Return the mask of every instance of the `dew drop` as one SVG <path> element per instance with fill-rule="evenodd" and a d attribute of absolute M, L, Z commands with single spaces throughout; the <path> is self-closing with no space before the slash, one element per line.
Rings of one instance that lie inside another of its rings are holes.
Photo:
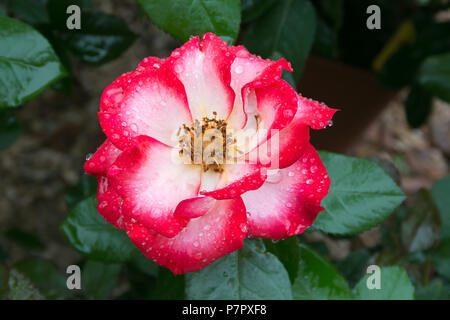
<path fill-rule="evenodd" d="M 202 257 L 202 253 L 201 252 L 197 252 L 194 256 L 194 257 L 196 260 L 200 260 Z"/>
<path fill-rule="evenodd" d="M 287 109 L 283 111 L 283 115 L 285 118 L 289 118 L 293 116 L 294 114 L 292 110 L 291 109 Z"/>
<path fill-rule="evenodd" d="M 239 65 L 234 69 L 234 70 L 236 74 L 241 74 L 243 71 L 243 67 Z"/>
<path fill-rule="evenodd" d="M 182 66 L 178 64 L 174 67 L 176 68 L 174 69 L 176 73 L 181 73 L 183 70 Z"/>
<path fill-rule="evenodd" d="M 311 179 L 309 179 L 305 182 L 310 185 L 311 184 L 313 183 L 313 180 Z"/>
<path fill-rule="evenodd" d="M 266 182 L 269 183 L 275 184 L 280 183 L 283 177 L 283 176 L 280 170 L 277 170 L 275 173 L 271 170 L 270 169 L 267 173 L 267 177 Z"/>
<path fill-rule="evenodd" d="M 107 201 L 103 200 L 105 201 L 101 201 L 99 204 L 99 208 L 101 209 L 105 208 L 108 204 Z"/>

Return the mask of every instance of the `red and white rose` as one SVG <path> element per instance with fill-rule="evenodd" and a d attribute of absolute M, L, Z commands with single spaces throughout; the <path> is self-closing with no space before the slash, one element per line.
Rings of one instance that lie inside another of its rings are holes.
<path fill-rule="evenodd" d="M 309 128 L 321 129 L 327 126 L 336 110 L 301 96 L 281 78 L 283 69 L 292 71 L 290 64 L 283 59 L 277 61 L 265 60 L 252 55 L 243 46 L 230 46 L 210 32 L 201 38 L 194 37 L 165 59 L 150 57 L 143 60 L 134 71 L 122 75 L 106 88 L 101 99 L 99 116 L 101 127 L 108 138 L 85 164 L 85 171 L 98 179 L 98 210 L 105 220 L 126 232 L 133 242 L 145 256 L 179 274 L 199 270 L 221 257 L 241 248 L 245 237 L 280 239 L 301 233 L 312 224 L 321 209 L 321 200 L 327 195 L 330 183 L 326 170 L 314 148 L 309 143 Z"/>

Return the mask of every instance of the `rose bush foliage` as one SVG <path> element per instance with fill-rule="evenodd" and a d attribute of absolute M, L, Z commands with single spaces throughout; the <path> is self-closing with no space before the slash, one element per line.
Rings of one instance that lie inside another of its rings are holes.
<path fill-rule="evenodd" d="M 273 61 L 252 55 L 242 46 L 230 46 L 212 33 L 206 33 L 201 40 L 195 36 L 165 59 L 146 57 L 134 71 L 122 75 L 106 88 L 101 99 L 99 117 L 101 126 L 107 138 L 85 165 L 85 171 L 98 179 L 97 208 L 104 219 L 118 228 L 125 230 L 134 244 L 148 258 L 178 274 L 200 270 L 219 258 L 241 248 L 245 237 L 281 239 L 301 233 L 312 224 L 322 208 L 320 204 L 328 192 L 330 181 L 325 168 L 314 148 L 309 144 L 309 128 L 320 129 L 327 127 L 336 110 L 300 95 L 281 77 L 283 70 L 292 71 L 291 65 L 284 59 Z"/>

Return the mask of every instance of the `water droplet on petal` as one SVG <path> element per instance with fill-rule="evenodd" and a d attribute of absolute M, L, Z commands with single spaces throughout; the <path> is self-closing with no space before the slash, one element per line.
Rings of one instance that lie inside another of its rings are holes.
<path fill-rule="evenodd" d="M 234 69 L 234 70 L 236 74 L 241 74 L 243 71 L 243 67 L 239 65 Z"/>
<path fill-rule="evenodd" d="M 181 73 L 183 70 L 182 66 L 178 64 L 177 64 L 174 69 L 176 73 Z"/>
<path fill-rule="evenodd" d="M 279 170 L 278 170 L 275 172 L 271 171 L 273 170 L 268 170 L 267 175 L 267 177 L 266 182 L 269 183 L 275 184 L 280 183 L 283 177 L 282 172 Z"/>

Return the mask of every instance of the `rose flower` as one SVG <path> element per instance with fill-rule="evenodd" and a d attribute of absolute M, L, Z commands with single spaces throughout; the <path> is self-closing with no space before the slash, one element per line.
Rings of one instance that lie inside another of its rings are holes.
<path fill-rule="evenodd" d="M 165 59 L 146 57 L 134 71 L 122 75 L 104 90 L 100 104 L 99 121 L 107 138 L 85 165 L 85 171 L 98 179 L 97 209 L 104 219 L 118 228 L 125 230 L 134 244 L 148 258 L 178 274 L 199 270 L 221 257 L 241 248 L 245 237 L 280 239 L 301 233 L 311 225 L 322 208 L 321 200 L 327 195 L 330 183 L 326 170 L 314 148 L 309 143 L 309 128 L 322 129 L 329 125 L 336 110 L 301 96 L 285 81 L 280 78 L 283 70 L 292 71 L 290 64 L 283 59 L 277 61 L 265 60 L 252 55 L 243 46 L 230 46 L 210 32 L 200 39 L 195 36 Z"/>

